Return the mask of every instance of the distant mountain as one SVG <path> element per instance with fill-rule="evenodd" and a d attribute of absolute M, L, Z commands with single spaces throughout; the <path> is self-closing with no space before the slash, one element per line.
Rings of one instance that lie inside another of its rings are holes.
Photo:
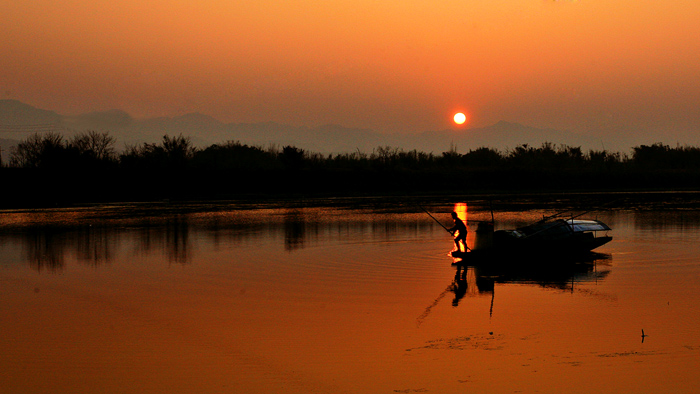
<path fill-rule="evenodd" d="M 170 134 L 183 134 L 190 133 L 194 135 L 201 133 L 221 131 L 224 124 L 210 116 L 197 113 L 192 113 L 171 118 L 164 117 L 141 120 L 134 126 L 137 130 L 148 132 L 149 130 L 162 135 L 162 132 L 166 131 Z"/>
<path fill-rule="evenodd" d="M 348 153 L 357 151 L 370 152 L 380 146 L 390 144 L 390 136 L 389 136 L 366 129 L 348 128 L 336 125 L 325 125 L 318 127 L 309 129 L 308 137 L 307 143 L 310 149 L 319 152 L 325 152 Z"/>
<path fill-rule="evenodd" d="M 0 102 L 0 130 L 15 129 L 24 126 L 28 127 L 33 126 L 37 126 L 60 125 L 63 119 L 62 116 L 52 111 L 39 109 L 16 100 L 2 99 Z"/>
<path fill-rule="evenodd" d="M 152 143 L 160 141 L 165 134 L 189 136 L 197 147 L 204 147 L 228 141 L 238 141 L 245 144 L 266 147 L 273 145 L 280 147 L 291 145 L 313 152 L 324 153 L 350 153 L 358 150 L 369 154 L 379 146 L 389 146 L 406 150 L 417 150 L 439 154 L 453 147 L 461 153 L 482 147 L 489 147 L 503 151 L 525 144 L 539 147 L 544 142 L 589 148 L 596 146 L 595 141 L 575 133 L 549 129 L 541 129 L 504 121 L 485 127 L 468 129 L 431 131 L 415 134 L 383 134 L 367 129 L 349 128 L 337 125 L 325 125 L 316 127 L 294 126 L 272 122 L 256 123 L 224 123 L 210 116 L 198 113 L 192 113 L 176 117 L 163 117 L 144 119 L 134 119 L 126 112 L 119 110 L 93 112 L 76 116 L 63 116 L 51 111 L 39 109 L 15 100 L 0 100 L 0 129 L 4 138 L 18 141 L 27 137 L 27 131 L 58 131 L 69 137 L 75 133 L 90 130 L 110 133 L 117 141 L 117 148 L 147 142 Z"/>
<path fill-rule="evenodd" d="M 483 147 L 490 148 L 505 152 L 525 144 L 538 147 L 547 142 L 557 145 L 580 146 L 590 147 L 592 143 L 591 139 L 574 133 L 551 129 L 542 129 L 511 122 L 501 121 L 493 125 L 477 128 L 454 130 L 445 130 L 426 132 L 408 136 L 396 136 L 396 139 L 402 141 L 398 144 L 406 149 L 417 149 L 438 154 L 454 149 L 459 152 L 463 153 Z"/>
<path fill-rule="evenodd" d="M 384 135 L 365 129 L 348 128 L 336 125 L 327 125 L 316 127 L 298 127 L 273 123 L 261 123 L 257 124 L 233 124 L 227 125 L 226 136 L 228 140 L 238 140 L 247 144 L 268 146 L 272 144 L 280 146 L 293 145 L 313 152 L 328 153 L 354 152 L 358 149 L 365 152 L 370 151 L 386 141 Z"/>
<path fill-rule="evenodd" d="M 134 123 L 134 119 L 127 113 L 121 110 L 108 110 L 110 111 L 97 112 L 93 112 L 73 117 L 65 117 L 63 118 L 65 126 L 81 129 L 112 129 L 116 128 L 121 129 L 129 127 Z"/>

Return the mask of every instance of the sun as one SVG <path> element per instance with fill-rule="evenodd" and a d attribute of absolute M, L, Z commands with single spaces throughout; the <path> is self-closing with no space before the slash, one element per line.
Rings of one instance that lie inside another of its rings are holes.
<path fill-rule="evenodd" d="M 455 123 L 460 125 L 465 123 L 466 121 L 466 116 L 464 113 L 460 112 L 458 113 L 456 113 L 453 118 Z"/>

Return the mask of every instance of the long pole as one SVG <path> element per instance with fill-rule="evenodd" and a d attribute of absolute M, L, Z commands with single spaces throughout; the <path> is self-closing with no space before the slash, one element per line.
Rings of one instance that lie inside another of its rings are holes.
<path fill-rule="evenodd" d="M 426 213 L 436 222 L 444 229 L 449 233 L 451 234 L 451 232 L 439 221 L 424 208 L 422 206 L 418 205 L 419 209 L 420 208 Z"/>

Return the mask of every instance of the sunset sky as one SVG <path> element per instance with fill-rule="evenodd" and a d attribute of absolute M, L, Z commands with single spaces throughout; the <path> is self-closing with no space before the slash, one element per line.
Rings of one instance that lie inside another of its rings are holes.
<path fill-rule="evenodd" d="M 584 132 L 700 135 L 700 2 L 688 0 L 549 0 L 410 0 L 398 1 L 354 0 L 264 0 L 248 1 L 200 0 L 106 1 L 102 0 L 20 1 L 1 0 L 0 13 L 0 98 L 17 100 L 67 115 L 121 108 L 137 118 L 203 113 L 225 122 L 273 122 L 302 126 L 333 124 L 385 132 L 417 132 L 455 128 L 452 117 L 456 111 L 465 112 L 470 118 L 462 128 L 485 126 L 503 120 L 539 127 Z"/>

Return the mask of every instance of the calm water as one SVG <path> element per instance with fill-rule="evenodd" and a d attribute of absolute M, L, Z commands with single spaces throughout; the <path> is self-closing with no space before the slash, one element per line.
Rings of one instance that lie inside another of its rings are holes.
<path fill-rule="evenodd" d="M 289 206 L 223 205 L 209 206 L 114 206 L 70 210 L 0 211 L 0 393 L 463 393 L 467 392 L 524 393 L 694 393 L 700 391 L 700 210 L 615 209 L 588 215 L 610 224 L 614 239 L 591 261 L 554 270 L 525 269 L 492 271 L 469 268 L 455 280 L 456 269 L 447 253 L 453 245 L 449 234 L 416 206 L 373 200 Z M 496 229 L 527 223 L 555 211 L 522 206 L 495 210 Z M 424 203 L 446 226 L 451 224 L 449 213 L 460 200 Z M 491 219 L 487 204 L 468 204 L 469 221 Z"/>

